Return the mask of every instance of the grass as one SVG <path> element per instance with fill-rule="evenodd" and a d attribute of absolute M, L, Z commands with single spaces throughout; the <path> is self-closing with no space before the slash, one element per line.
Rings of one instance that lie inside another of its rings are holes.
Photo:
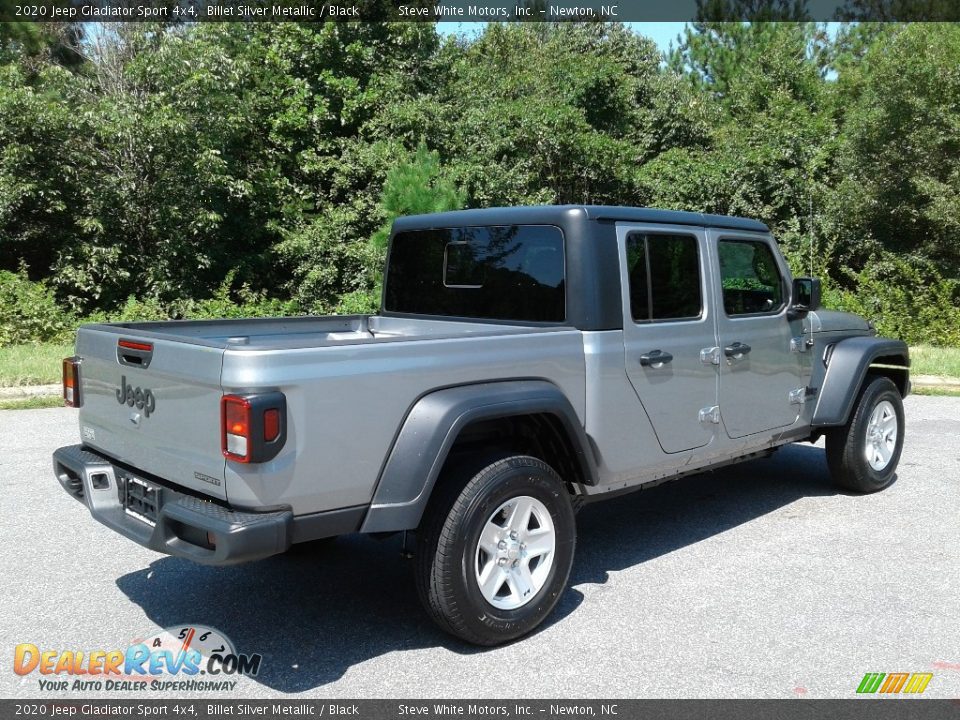
<path fill-rule="evenodd" d="M 911 362 L 911 375 L 930 375 L 960 378 L 960 348 L 940 348 L 928 346 L 915 346 L 910 348 Z"/>
<path fill-rule="evenodd" d="M 4 347 L 0 347 L 0 387 L 16 387 L 28 385 L 56 384 L 61 382 L 61 359 L 73 354 L 73 345 L 57 344 L 32 344 Z"/>
<path fill-rule="evenodd" d="M 932 396 L 937 396 L 960 397 L 960 390 L 951 388 L 933 387 L 919 387 L 914 386 L 911 391 L 911 394 L 915 395 Z"/>
<path fill-rule="evenodd" d="M 21 398 L 16 398 L 0 399 L 0 410 L 13 410 L 63 407 L 64 400 L 59 394 L 52 396 L 40 396 Z"/>

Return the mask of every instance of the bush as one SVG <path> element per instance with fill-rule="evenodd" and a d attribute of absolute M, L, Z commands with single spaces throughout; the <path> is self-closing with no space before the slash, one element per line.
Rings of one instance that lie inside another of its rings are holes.
<path fill-rule="evenodd" d="M 169 312 L 159 301 L 151 298 L 143 300 L 130 296 L 118 311 L 110 312 L 95 312 L 84 318 L 84 322 L 130 322 L 164 320 L 172 318 Z"/>
<path fill-rule="evenodd" d="M 856 285 L 852 290 L 841 289 L 830 292 L 827 297 L 828 304 L 834 308 L 854 312 L 874 321 L 878 334 L 902 339 L 909 344 L 928 344 L 940 346 L 960 346 L 960 284 L 957 280 L 943 277 L 935 265 L 928 261 L 905 258 L 886 253 L 870 260 L 861 272 L 849 272 Z"/>
<path fill-rule="evenodd" d="M 367 291 L 365 290 L 359 290 L 344 294 L 340 299 L 339 303 L 333 308 L 333 314 L 340 315 L 368 315 L 375 314 L 379 311 L 380 303 L 380 296 L 376 289 Z"/>
<path fill-rule="evenodd" d="M 24 267 L 18 273 L 0 270 L 0 346 L 40 342 L 65 342 L 69 340 L 76 325 L 76 318 L 57 304 L 50 289 L 43 283 L 29 280 Z"/>
<path fill-rule="evenodd" d="M 275 317 L 302 314 L 296 302 L 267 297 L 264 292 L 253 291 L 246 283 L 235 291 L 230 291 L 235 276 L 231 271 L 211 298 L 180 303 L 179 307 L 174 307 L 173 316 L 191 319 L 207 319 L 261 317 Z"/>
<path fill-rule="evenodd" d="M 211 319 L 259 317 L 276 317 L 303 314 L 294 301 L 267 297 L 265 293 L 255 291 L 245 284 L 235 291 L 231 289 L 235 275 L 231 271 L 212 297 L 200 300 L 184 299 L 165 304 L 154 298 L 139 299 L 131 295 L 119 311 L 110 313 L 98 312 L 85 317 L 84 322 L 121 322 L 158 321 L 176 319 Z"/>
<path fill-rule="evenodd" d="M 373 285 L 373 269 L 379 266 L 381 260 L 366 239 L 376 226 L 371 222 L 370 213 L 354 206 L 345 206 L 324 211 L 302 228 L 289 232 L 286 239 L 278 248 L 279 257 L 291 268 L 292 276 L 289 289 L 297 305 L 313 313 L 322 314 L 330 312 L 339 303 L 342 296 L 357 291 L 361 292 Z"/>

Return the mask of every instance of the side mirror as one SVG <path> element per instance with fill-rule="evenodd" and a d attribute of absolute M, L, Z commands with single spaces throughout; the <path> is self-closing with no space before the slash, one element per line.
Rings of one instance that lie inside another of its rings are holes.
<path fill-rule="evenodd" d="M 802 277 L 793 279 L 790 313 L 792 319 L 803 317 L 808 312 L 817 310 L 820 306 L 822 289 L 821 282 L 818 278 Z"/>

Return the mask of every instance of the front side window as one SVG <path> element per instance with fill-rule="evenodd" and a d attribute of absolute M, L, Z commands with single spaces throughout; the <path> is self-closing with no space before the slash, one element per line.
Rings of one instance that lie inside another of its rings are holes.
<path fill-rule="evenodd" d="M 394 312 L 438 316 L 536 322 L 563 322 L 565 318 L 565 268 L 563 236 L 558 227 L 511 225 L 405 231 L 394 235 L 388 264 L 385 295 L 385 310 Z"/>
<path fill-rule="evenodd" d="M 627 239 L 627 258 L 632 318 L 636 322 L 697 319 L 702 316 L 702 300 L 700 268 L 697 240 L 694 236 L 681 234 L 657 234 L 631 233 Z"/>
<path fill-rule="evenodd" d="M 776 313 L 784 307 L 784 284 L 772 250 L 766 242 L 760 241 L 733 239 L 724 239 L 719 241 L 718 247 L 724 308 L 728 316 L 764 313 Z"/>

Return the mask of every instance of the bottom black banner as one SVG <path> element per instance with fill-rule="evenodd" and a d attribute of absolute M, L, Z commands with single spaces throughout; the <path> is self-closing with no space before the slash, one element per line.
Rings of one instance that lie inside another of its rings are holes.
<path fill-rule="evenodd" d="M 462 718 L 472 720 L 495 718 L 506 720 L 555 719 L 572 717 L 609 718 L 613 720 L 675 718 L 681 720 L 743 720 L 753 718 L 768 720 L 804 720 L 810 718 L 889 720 L 960 719 L 960 700 L 925 700 L 917 698 L 892 698 L 887 699 L 815 700 L 271 700 L 5 700 L 0 700 L 0 718 L 74 718 L 81 720 L 92 718 L 193 718 L 205 720 L 263 718 L 361 718 L 365 720 L 391 720 L 421 717 L 433 719 Z"/>

